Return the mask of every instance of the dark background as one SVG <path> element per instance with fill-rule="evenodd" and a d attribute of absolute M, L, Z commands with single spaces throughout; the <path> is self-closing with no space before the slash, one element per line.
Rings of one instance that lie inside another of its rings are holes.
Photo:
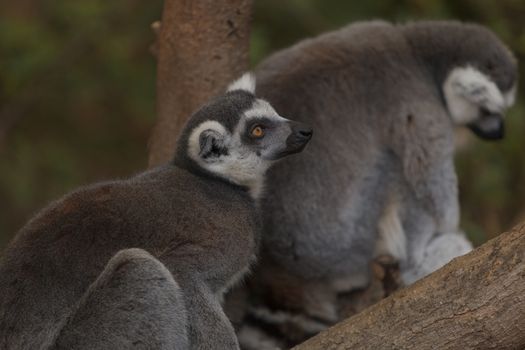
<path fill-rule="evenodd" d="M 155 119 L 155 61 L 148 49 L 154 38 L 149 25 L 161 17 L 162 1 L 131 0 L 18 0 L 3 1 L 0 7 L 0 250 L 22 225 L 40 208 L 50 201 L 80 185 L 101 180 L 128 176 L 146 167 L 148 137 Z M 511 48 L 521 62 L 525 52 L 525 0 L 452 0 L 444 1 L 410 0 L 343 1 L 329 0 L 255 0 L 251 55 L 254 64 L 273 50 L 288 46 L 300 39 L 359 20 L 384 19 L 399 22 L 424 19 L 456 19 L 481 23 L 493 29 Z M 524 95 L 520 90 L 517 104 L 508 115 L 506 140 L 498 143 L 485 143 L 462 132 L 457 164 L 460 181 L 462 226 L 477 245 L 525 219 L 525 136 Z"/>

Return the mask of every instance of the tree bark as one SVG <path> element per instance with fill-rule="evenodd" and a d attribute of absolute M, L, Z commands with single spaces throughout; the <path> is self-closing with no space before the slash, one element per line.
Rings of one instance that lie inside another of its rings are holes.
<path fill-rule="evenodd" d="M 325 349 L 458 349 L 525 349 L 525 223 L 512 230 L 490 241 L 467 255 L 455 259 L 444 267 L 420 281 L 407 288 L 400 290 L 389 297 L 294 348 L 298 350 Z"/>
<path fill-rule="evenodd" d="M 158 68 L 157 73 L 157 121 L 151 136 L 149 147 L 149 166 L 152 167 L 170 160 L 173 155 L 178 134 L 185 121 L 194 111 L 211 97 L 220 93 L 229 83 L 249 68 L 249 44 L 252 0 L 165 0 L 157 47 Z"/>

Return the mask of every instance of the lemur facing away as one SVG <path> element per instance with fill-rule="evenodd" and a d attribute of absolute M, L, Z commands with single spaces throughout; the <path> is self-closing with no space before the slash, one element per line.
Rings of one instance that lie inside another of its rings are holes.
<path fill-rule="evenodd" d="M 266 308 L 256 308 L 251 314 L 268 329 L 277 326 L 302 328 L 307 337 L 337 320 L 335 293 L 366 285 L 369 279 L 369 263 L 377 252 L 389 252 L 399 259 L 403 280 L 410 283 L 440 267 L 454 257 L 469 252 L 471 245 L 458 228 L 459 215 L 457 181 L 454 166 L 454 128 L 467 126 L 484 139 L 499 139 L 503 137 L 503 113 L 513 104 L 517 80 L 517 63 L 511 52 L 492 32 L 478 25 L 455 22 L 420 22 L 398 25 L 376 21 L 353 24 L 339 30 L 305 40 L 266 59 L 257 67 L 258 92 L 280 111 L 314 127 L 317 133 L 306 155 L 278 165 L 268 173 L 268 193 L 262 201 L 264 221 L 261 270 L 255 277 L 268 276 L 257 291 L 266 298 Z M 256 337 L 254 329 L 242 333 Z"/>
<path fill-rule="evenodd" d="M 53 203 L 33 218 L 16 236 L 3 255 L 0 264 L 0 349 L 124 349 L 134 347 L 153 349 L 237 349 L 238 343 L 235 334 L 220 305 L 222 294 L 244 275 L 255 261 L 259 237 L 260 223 L 256 201 L 262 190 L 266 170 L 279 158 L 302 150 L 313 134 L 310 128 L 283 118 L 265 101 L 254 96 L 255 82 L 249 74 L 231 85 L 226 94 L 211 101 L 192 116 L 181 133 L 173 162 L 125 180 L 105 182 L 78 189 Z"/>

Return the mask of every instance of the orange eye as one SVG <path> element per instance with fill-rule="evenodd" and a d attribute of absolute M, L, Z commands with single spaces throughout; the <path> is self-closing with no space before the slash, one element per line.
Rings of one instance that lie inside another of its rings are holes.
<path fill-rule="evenodd" d="M 256 126 L 252 129 L 251 134 L 251 136 L 255 138 L 260 138 L 264 136 L 264 131 L 262 127 L 260 126 Z"/>

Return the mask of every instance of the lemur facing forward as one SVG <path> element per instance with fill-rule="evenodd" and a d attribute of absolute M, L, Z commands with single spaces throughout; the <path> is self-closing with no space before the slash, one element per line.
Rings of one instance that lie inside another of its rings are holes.
<path fill-rule="evenodd" d="M 369 279 L 369 263 L 377 252 L 390 253 L 399 259 L 403 280 L 408 284 L 435 270 L 454 257 L 469 252 L 471 245 L 458 228 L 459 211 L 456 173 L 454 167 L 454 129 L 467 126 L 484 139 L 499 139 L 503 137 L 503 113 L 513 104 L 517 81 L 517 62 L 506 46 L 491 32 L 482 26 L 455 22 L 418 22 L 402 25 L 375 21 L 355 24 L 302 42 L 274 54 L 262 62 L 256 70 L 259 93 L 280 111 L 314 127 L 317 132 L 307 154 L 276 166 L 268 174 L 268 194 L 262 201 L 264 220 L 261 272 L 253 277 L 269 276 L 256 291 L 266 297 L 266 308 L 255 310 L 253 315 L 268 329 L 283 325 L 283 329 L 302 328 L 307 337 L 337 320 L 335 293 L 366 285 Z"/>
<path fill-rule="evenodd" d="M 264 183 L 265 172 L 277 159 L 302 150 L 313 134 L 310 128 L 283 118 L 265 101 L 254 97 L 255 82 L 249 74 L 231 85 L 226 94 L 211 101 L 190 118 L 180 135 L 174 160 L 169 164 L 124 180 L 105 182 L 78 189 L 48 206 L 25 225 L 11 242 L 0 261 L 0 349 L 124 349 L 134 347 L 153 349 L 237 349 L 238 343 L 232 327 L 222 310 L 220 302 L 223 293 L 246 273 L 256 258 L 260 226 L 256 202 Z"/>

